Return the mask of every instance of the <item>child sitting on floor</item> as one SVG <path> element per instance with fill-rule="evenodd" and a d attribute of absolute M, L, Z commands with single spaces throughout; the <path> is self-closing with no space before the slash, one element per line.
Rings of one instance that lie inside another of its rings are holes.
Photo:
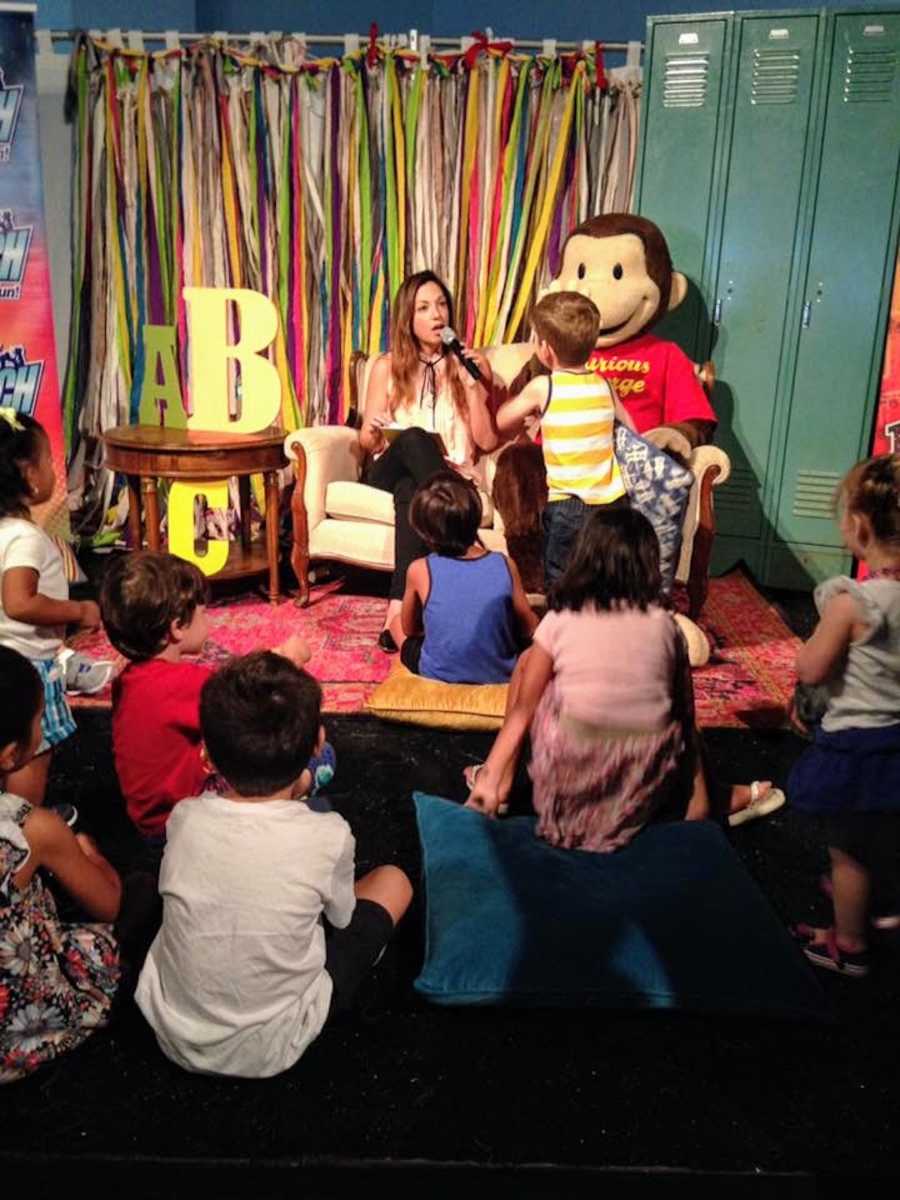
<path fill-rule="evenodd" d="M 208 786 L 210 771 L 201 754 L 200 693 L 215 668 L 190 660 L 202 651 L 208 632 L 206 579 L 195 565 L 169 554 L 138 552 L 117 557 L 111 562 L 104 577 L 100 600 L 104 626 L 111 643 L 130 662 L 113 685 L 112 731 L 115 766 L 129 816 L 149 846 L 159 848 L 164 844 L 166 823 L 174 805 L 185 796 L 198 795 Z M 291 637 L 276 651 L 300 665 L 309 660 L 309 647 L 300 637 Z M 327 744 L 313 768 L 318 786 L 326 784 L 333 774 L 334 754 Z"/>
<path fill-rule="evenodd" d="M 540 420 L 542 450 L 547 477 L 548 499 L 543 515 L 545 583 L 549 588 L 565 569 L 577 533 L 591 510 L 613 504 L 628 504 L 624 485 L 614 451 L 613 431 L 615 419 L 634 431 L 634 424 L 608 383 L 586 365 L 594 347 L 600 326 L 600 314 L 590 299 L 576 292 L 552 292 L 535 305 L 531 318 L 536 346 L 536 356 L 551 373 L 533 378 L 518 396 L 504 404 L 497 413 L 497 427 L 508 438 L 521 432 L 531 423 Z"/>
<path fill-rule="evenodd" d="M 12 649 L 0 645 L 0 1083 L 14 1081 L 77 1046 L 106 1023 L 119 980 L 119 954 L 112 926 L 120 907 L 121 887 L 118 875 L 86 834 L 75 835 L 56 813 L 33 805 L 7 788 L 38 751 L 43 738 L 44 682 L 32 662 Z M 53 896 L 42 879 L 43 870 L 53 873 L 58 883 L 97 923 L 61 923 Z"/>
<path fill-rule="evenodd" d="M 71 601 L 62 557 L 48 534 L 35 521 L 31 509 L 50 500 L 57 485 L 49 440 L 42 426 L 34 419 L 9 407 L 0 408 L 0 644 L 20 652 L 32 662 L 44 686 L 42 739 L 36 751 L 9 779 L 11 789 L 34 805 L 43 803 L 52 750 L 75 732 L 75 724 L 66 698 L 65 667 L 60 658 L 67 623 L 90 629 L 100 624 L 100 611 L 93 601 Z M 99 687 L 107 681 L 109 664 L 98 664 L 87 674 L 100 675 Z M 80 657 L 78 667 L 87 666 Z"/>
<path fill-rule="evenodd" d="M 166 1055 L 187 1070 L 245 1077 L 269 1077 L 294 1065 L 333 1013 L 347 1009 L 410 903 L 413 889 L 403 872 L 392 866 L 377 867 L 354 884 L 354 840 L 347 822 L 336 813 L 313 813 L 304 801 L 312 782 L 307 762 L 326 737 L 320 722 L 321 691 L 313 677 L 272 652 L 258 652 L 229 662 L 205 683 L 201 698 L 201 727 L 209 759 L 225 782 L 224 794 L 182 800 L 172 813 L 160 880 L 164 909 L 163 924 L 145 963 L 135 997 Z"/>
<path fill-rule="evenodd" d="M 605 507 L 590 513 L 581 528 L 566 571 L 549 594 L 550 609 L 535 631 L 533 646 L 521 657 L 512 680 L 506 717 L 489 757 L 476 776 L 468 803 L 493 816 L 506 805 L 523 740 L 531 728 L 533 802 L 538 818 L 537 833 L 555 845 L 594 851 L 613 851 L 627 844 L 649 820 L 668 807 L 694 818 L 707 816 L 708 803 L 699 756 L 694 753 L 693 696 L 686 646 L 672 616 L 658 604 L 660 585 L 658 540 L 648 521 L 633 509 Z"/>
<path fill-rule="evenodd" d="M 822 620 L 797 655 L 797 673 L 801 684 L 826 686 L 826 711 L 815 731 L 814 742 L 795 765 L 788 782 L 788 795 L 793 807 L 821 818 L 831 861 L 831 874 L 821 882 L 834 904 L 834 924 L 824 929 L 799 924 L 794 931 L 813 964 L 855 978 L 869 973 L 869 922 L 891 928 L 898 924 L 897 868 L 900 851 L 900 453 L 859 462 L 844 479 L 839 490 L 841 532 L 849 552 L 867 564 L 870 572 L 862 581 L 839 576 L 817 587 L 814 598 Z"/>
<path fill-rule="evenodd" d="M 391 629 L 405 666 L 416 674 L 448 682 L 504 683 L 510 680 L 520 649 L 529 643 L 538 621 L 529 606 L 516 566 L 503 554 L 486 550 L 477 538 L 483 509 L 478 492 L 473 483 L 453 471 L 437 472 L 414 493 L 410 508 L 410 524 L 432 553 L 409 564 L 401 612 Z"/>

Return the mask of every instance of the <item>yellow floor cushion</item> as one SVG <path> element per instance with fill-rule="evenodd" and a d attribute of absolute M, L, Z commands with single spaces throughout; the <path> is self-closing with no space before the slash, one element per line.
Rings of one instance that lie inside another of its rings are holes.
<path fill-rule="evenodd" d="M 366 710 L 382 719 L 437 728 L 489 731 L 499 729 L 503 722 L 509 684 L 467 684 L 447 683 L 415 675 L 398 661 L 391 673 L 375 690 L 366 703 Z"/>

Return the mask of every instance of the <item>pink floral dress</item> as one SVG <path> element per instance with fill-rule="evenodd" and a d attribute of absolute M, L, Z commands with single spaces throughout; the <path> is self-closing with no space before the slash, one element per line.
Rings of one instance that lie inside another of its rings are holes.
<path fill-rule="evenodd" d="M 22 826 L 32 806 L 19 796 L 0 792 L 0 1084 L 20 1079 L 43 1064 L 81 1044 L 95 1030 L 105 1025 L 119 979 L 118 947 L 110 924 L 61 924 L 52 895 L 36 871 L 22 892 L 17 889 L 12 879 L 31 854 Z"/>

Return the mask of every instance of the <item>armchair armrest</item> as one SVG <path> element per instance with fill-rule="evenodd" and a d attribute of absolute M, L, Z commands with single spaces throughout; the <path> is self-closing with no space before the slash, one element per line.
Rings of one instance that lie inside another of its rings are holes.
<path fill-rule="evenodd" d="M 725 451 L 713 445 L 702 445 L 694 448 L 687 464 L 694 475 L 694 481 L 683 523 L 682 549 L 675 578 L 686 585 L 690 603 L 689 612 L 692 617 L 697 616 L 702 608 L 708 587 L 708 571 L 715 531 L 713 488 L 722 485 L 728 478 L 731 471 L 730 459 Z"/>
<path fill-rule="evenodd" d="M 317 426 L 293 431 L 284 438 L 284 452 L 287 459 L 293 464 L 297 486 L 296 490 L 301 492 L 309 528 L 314 528 L 325 518 L 325 493 L 329 483 L 339 481 L 355 481 L 359 479 L 364 456 L 355 430 L 344 426 Z"/>
<path fill-rule="evenodd" d="M 285 437 L 284 454 L 293 465 L 296 483 L 291 503 L 293 534 L 292 565 L 300 587 L 298 602 L 301 606 L 309 602 L 309 533 L 326 517 L 325 500 L 327 485 L 334 481 L 358 481 L 363 461 L 363 455 L 356 430 L 343 426 L 319 426 L 294 431 Z"/>

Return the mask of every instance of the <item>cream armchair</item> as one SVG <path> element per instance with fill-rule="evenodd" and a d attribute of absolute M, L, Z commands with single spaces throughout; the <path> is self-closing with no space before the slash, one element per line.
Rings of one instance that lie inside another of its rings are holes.
<path fill-rule="evenodd" d="M 298 605 L 305 605 L 309 598 L 308 568 L 313 560 L 340 561 L 388 572 L 393 569 L 394 515 L 392 495 L 360 482 L 363 460 L 356 429 L 346 426 L 320 426 L 295 431 L 285 438 L 285 453 L 294 468 L 296 482 L 292 500 L 293 544 L 291 562 L 299 584 Z M 695 478 L 684 523 L 682 547 L 676 579 L 687 587 L 691 617 L 699 614 L 706 596 L 709 560 L 714 534 L 713 488 L 725 482 L 731 470 L 728 456 L 716 446 L 701 446 L 694 450 L 688 464 Z M 499 389 L 507 388 L 532 353 L 528 345 L 491 346 L 485 351 Z M 502 521 L 488 497 L 484 497 L 484 516 L 480 536 L 488 549 L 507 550 Z M 357 353 L 351 368 L 351 404 L 355 411 L 362 411 L 372 361 Z M 497 458 L 506 447 L 500 447 L 487 460 L 487 482 L 491 486 Z"/>

